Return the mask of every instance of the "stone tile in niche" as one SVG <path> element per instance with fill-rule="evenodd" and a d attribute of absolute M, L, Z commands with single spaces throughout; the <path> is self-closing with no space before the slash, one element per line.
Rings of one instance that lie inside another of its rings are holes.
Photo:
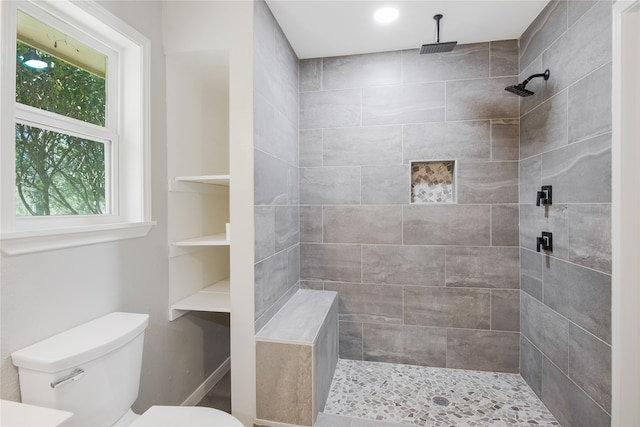
<path fill-rule="evenodd" d="M 452 203 L 455 201 L 454 186 L 454 161 L 433 161 L 431 162 L 413 162 L 411 165 L 411 203 Z"/>
<path fill-rule="evenodd" d="M 556 420 L 518 374 L 485 372 L 346 360 L 340 359 L 338 363 L 325 409 L 326 414 L 354 418 L 352 425 L 356 425 L 357 418 L 362 422 L 357 425 L 365 425 L 364 420 L 409 425 L 432 426 L 477 425 L 528 426 L 532 425 L 559 426 Z M 436 396 L 443 396 L 451 402 L 448 406 L 436 406 L 431 399 Z"/>

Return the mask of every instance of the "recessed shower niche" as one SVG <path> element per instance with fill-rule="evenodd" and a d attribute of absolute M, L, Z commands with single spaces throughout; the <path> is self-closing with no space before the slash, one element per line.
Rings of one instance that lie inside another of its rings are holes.
<path fill-rule="evenodd" d="M 411 162 L 411 203 L 417 204 L 436 203 L 456 203 L 455 178 L 455 161 L 451 160 L 439 160 L 437 161 L 421 161 Z"/>

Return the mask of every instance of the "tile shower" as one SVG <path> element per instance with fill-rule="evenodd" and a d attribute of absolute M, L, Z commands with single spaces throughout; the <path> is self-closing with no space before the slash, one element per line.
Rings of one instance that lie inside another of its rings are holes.
<path fill-rule="evenodd" d="M 563 426 L 609 426 L 611 409 L 610 188 L 611 3 L 606 1 L 551 1 L 520 39 L 461 45 L 450 55 L 417 55 L 417 49 L 340 57 L 299 60 L 298 77 L 290 69 L 291 50 L 264 3 L 256 2 L 256 39 L 262 47 L 256 57 L 256 299 L 257 329 L 291 295 L 299 268 L 300 287 L 339 292 L 340 365 L 353 363 L 357 370 L 375 364 L 421 369 L 460 368 L 522 378 Z M 536 95 L 521 99 L 503 90 L 548 67 L 552 77 L 545 83 L 540 78 L 528 86 Z M 546 256 L 535 252 L 535 238 L 542 231 L 554 232 L 554 251 Z M 554 204 L 547 207 L 535 207 L 535 195 L 542 185 L 554 185 Z M 553 418 L 543 411 L 531 414 L 543 424 L 554 424 Z M 292 101 L 291 85 L 298 80 L 299 105 Z M 299 147 L 291 148 L 291 128 L 299 133 Z M 333 418 L 330 425 L 368 425 Z M 297 128 L 290 111 L 299 108 Z"/>
<path fill-rule="evenodd" d="M 518 154 L 519 114 L 518 99 L 502 90 L 518 79 L 518 42 L 512 40 L 458 46 L 452 55 L 420 55 L 413 50 L 300 61 L 300 194 L 301 286 L 338 291 L 340 304 L 340 358 L 505 372 L 519 372 L 519 325 Z"/>

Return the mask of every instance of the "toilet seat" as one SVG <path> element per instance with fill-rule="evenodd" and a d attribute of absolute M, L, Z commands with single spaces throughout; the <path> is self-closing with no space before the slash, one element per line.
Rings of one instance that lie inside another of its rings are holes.
<path fill-rule="evenodd" d="M 216 409 L 205 407 L 179 406 L 152 406 L 135 420 L 130 427 L 147 427 L 172 426 L 189 427 L 193 426 L 226 427 L 243 427 L 242 423 L 230 414 Z"/>

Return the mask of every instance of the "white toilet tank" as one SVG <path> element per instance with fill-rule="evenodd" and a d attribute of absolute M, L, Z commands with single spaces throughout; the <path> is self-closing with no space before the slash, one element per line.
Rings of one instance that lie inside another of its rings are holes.
<path fill-rule="evenodd" d="M 13 353 L 12 360 L 18 368 L 22 402 L 30 404 L 73 412 L 74 416 L 64 425 L 72 426 L 111 426 L 128 411 L 138 395 L 142 358 L 144 331 L 148 324 L 148 314 L 125 313 L 115 312 L 54 336 Z"/>

